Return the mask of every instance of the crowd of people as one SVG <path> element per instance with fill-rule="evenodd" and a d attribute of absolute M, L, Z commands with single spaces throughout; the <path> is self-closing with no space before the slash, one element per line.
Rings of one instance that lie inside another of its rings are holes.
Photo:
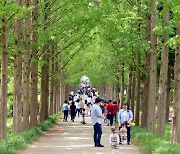
<path fill-rule="evenodd" d="M 72 123 L 73 122 L 74 122 L 76 117 L 82 117 L 82 121 L 81 122 L 82 124 L 86 124 L 85 119 L 86 116 L 91 116 L 93 128 L 94 128 L 94 146 L 97 147 L 104 147 L 101 143 L 102 127 L 102 123 L 104 123 L 108 126 L 111 126 L 112 133 L 109 138 L 112 149 L 117 149 L 118 145 L 120 144 L 124 144 L 129 145 L 130 143 L 130 125 L 133 119 L 133 115 L 131 111 L 128 107 L 128 103 L 124 103 L 122 109 L 119 110 L 119 107 L 116 101 L 109 100 L 107 101 L 99 98 L 99 93 L 96 89 L 91 87 L 91 86 L 84 85 L 82 84 L 78 89 L 76 93 L 72 92 L 70 92 L 69 96 L 69 100 L 64 102 L 62 109 L 64 116 L 63 120 L 64 122 L 68 122 L 68 115 L 70 115 Z M 119 134 L 117 136 L 116 131 L 119 130 Z M 118 127 L 114 127 L 117 126 L 118 124 Z"/>

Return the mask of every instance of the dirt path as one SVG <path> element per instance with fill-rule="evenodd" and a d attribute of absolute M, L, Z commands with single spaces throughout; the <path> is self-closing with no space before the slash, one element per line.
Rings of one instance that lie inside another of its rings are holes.
<path fill-rule="evenodd" d="M 46 132 L 44 136 L 42 137 L 37 141 L 30 145 L 30 147 L 26 150 L 20 151 L 19 154 L 110 154 L 111 150 L 108 142 L 109 142 L 110 127 L 104 125 L 103 128 L 102 144 L 106 147 L 100 148 L 94 147 L 93 140 L 93 127 L 91 126 L 90 117 L 86 117 L 87 124 L 82 126 L 81 122 L 80 124 L 81 118 L 77 118 L 75 122 L 74 123 L 70 122 L 65 123 L 60 120 L 60 122 L 54 127 L 50 130 Z M 119 150 L 119 154 L 140 154 L 139 150 L 133 145 L 127 145 L 125 146 L 120 146 Z"/>

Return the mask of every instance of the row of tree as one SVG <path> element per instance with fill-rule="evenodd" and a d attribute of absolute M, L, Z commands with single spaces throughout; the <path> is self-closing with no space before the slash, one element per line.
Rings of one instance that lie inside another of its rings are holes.
<path fill-rule="evenodd" d="M 70 2 L 63 0 L 44 1 L 42 0 L 25 0 L 7 1 L 0 2 L 0 10 L 1 48 L 1 69 L 0 130 L 1 138 L 5 138 L 7 134 L 7 102 L 10 89 L 9 85 L 11 80 L 13 80 L 13 132 L 18 133 L 31 127 L 36 126 L 38 122 L 42 122 L 50 115 L 59 112 L 62 102 L 67 99 L 69 90 L 78 85 L 81 76 L 86 75 L 90 77 L 91 82 L 96 86 L 101 85 L 101 95 L 107 97 L 108 92 L 111 91 L 113 99 L 120 102 L 120 107 L 124 100 L 128 102 L 135 116 L 136 125 L 140 125 L 147 128 L 148 132 L 156 132 L 155 128 L 157 123 L 157 133 L 162 136 L 165 132 L 165 125 L 167 121 L 171 101 L 173 100 L 173 106 L 174 112 L 172 130 L 172 142 L 180 142 L 180 124 L 179 99 L 180 95 L 179 72 L 180 67 L 179 50 L 179 36 L 180 31 L 179 22 L 180 16 L 179 14 L 180 2 L 173 0 L 147 0 L 143 1 L 139 0 L 115 0 L 111 1 L 88 0 L 80 1 L 74 0 Z M 127 90 L 127 96 L 123 95 L 125 90 Z"/>
<path fill-rule="evenodd" d="M 97 18 L 91 15 L 98 10 L 90 10 L 87 14 L 86 11 L 89 7 L 87 1 L 83 2 L 60 0 L 47 1 L 41 0 L 18 0 L 14 1 L 4 0 L 0 2 L 0 46 L 1 56 L 0 60 L 1 64 L 0 109 L 0 138 L 3 139 L 7 137 L 7 107 L 9 112 L 12 107 L 13 121 L 13 133 L 16 134 L 35 126 L 40 122 L 42 122 L 51 115 L 59 112 L 63 101 L 67 98 L 69 88 L 65 82 L 65 69 L 73 57 L 83 48 L 84 44 L 91 39 L 88 35 L 94 26 L 93 22 Z M 13 106 L 9 107 L 11 104 L 9 97 L 11 95 L 11 91 L 13 91 Z"/>

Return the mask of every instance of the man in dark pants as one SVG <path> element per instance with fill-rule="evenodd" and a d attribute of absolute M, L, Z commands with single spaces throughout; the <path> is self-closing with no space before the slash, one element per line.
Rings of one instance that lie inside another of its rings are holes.
<path fill-rule="evenodd" d="M 124 103 L 123 105 L 123 109 L 120 110 L 118 114 L 119 129 L 120 127 L 121 129 L 121 124 L 124 123 L 126 123 L 127 133 L 127 143 L 129 146 L 130 142 L 130 124 L 133 118 L 133 115 L 131 110 L 127 109 L 127 103 Z"/>
<path fill-rule="evenodd" d="M 91 110 L 91 114 L 92 124 L 94 128 L 94 141 L 95 147 L 104 147 L 101 143 L 102 128 L 101 124 L 103 123 L 103 119 L 104 119 L 106 118 L 102 115 L 102 111 L 100 107 L 101 100 L 100 98 L 96 98 L 95 100 L 95 104 L 92 106 Z"/>

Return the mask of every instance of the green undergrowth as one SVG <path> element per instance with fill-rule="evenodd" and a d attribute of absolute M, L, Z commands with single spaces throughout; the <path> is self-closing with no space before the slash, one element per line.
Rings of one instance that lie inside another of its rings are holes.
<path fill-rule="evenodd" d="M 48 119 L 41 123 L 36 127 L 30 129 L 21 133 L 16 135 L 12 135 L 12 134 L 8 136 L 5 140 L 1 140 L 0 143 L 0 154 L 16 154 L 18 150 L 22 149 L 27 148 L 29 144 L 36 140 L 41 136 L 43 135 L 45 131 L 46 131 L 50 128 L 57 123 L 60 116 L 60 114 L 56 114 L 49 117 Z"/>
<path fill-rule="evenodd" d="M 141 152 L 141 153 L 146 154 L 180 154 L 180 144 L 172 144 L 170 141 L 170 127 L 168 124 L 166 128 L 166 133 L 165 135 L 161 137 L 156 134 L 152 133 L 147 133 L 147 132 L 144 128 L 136 127 L 138 126 L 132 127 L 131 133 L 132 137 L 132 139 L 133 143 L 137 145 L 139 148 Z"/>

